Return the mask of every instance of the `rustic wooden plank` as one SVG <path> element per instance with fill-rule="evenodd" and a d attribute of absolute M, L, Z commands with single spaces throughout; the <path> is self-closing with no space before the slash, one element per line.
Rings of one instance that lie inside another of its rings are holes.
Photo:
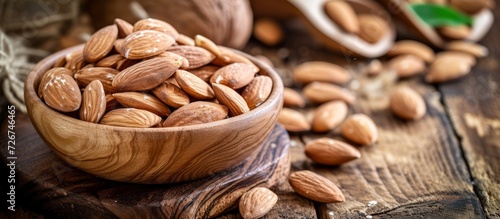
<path fill-rule="evenodd" d="M 473 68 L 471 74 L 461 79 L 439 85 L 439 89 L 443 94 L 443 100 L 457 134 L 460 138 L 461 143 L 464 155 L 468 163 L 475 189 L 483 205 L 485 211 L 488 218 L 500 218 L 500 96 L 500 92 L 499 88 L 500 84 L 500 65 L 497 60 L 500 60 L 500 41 L 498 37 L 500 30 L 497 25 L 500 21 L 500 17 L 495 16 L 495 25 L 487 35 L 480 43 L 486 46 L 490 50 L 490 55 L 483 59 L 478 60 L 478 65 Z M 494 12 L 497 16 L 500 12 L 500 7 L 496 7 Z"/>

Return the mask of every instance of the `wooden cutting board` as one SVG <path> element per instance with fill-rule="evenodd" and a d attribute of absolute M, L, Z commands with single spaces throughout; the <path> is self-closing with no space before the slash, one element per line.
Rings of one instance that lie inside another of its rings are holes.
<path fill-rule="evenodd" d="M 17 114 L 16 119 L 15 135 L 16 145 L 15 151 L 16 177 L 16 204 L 31 211 L 53 218 L 190 218 L 206 218 L 218 215 L 228 210 L 236 208 L 240 197 L 243 193 L 256 186 L 261 186 L 272 188 L 280 184 L 287 179 L 290 169 L 289 138 L 287 132 L 278 124 L 265 142 L 261 150 L 249 157 L 243 162 L 231 169 L 203 179 L 183 183 L 159 185 L 151 185 L 123 183 L 106 180 L 81 171 L 65 163 L 54 154 L 37 134 L 27 115 Z M 7 144 L 7 124 L 4 120 L 1 129 L 1 142 Z M 9 163 L 6 144 L 1 151 L 3 164 Z"/>

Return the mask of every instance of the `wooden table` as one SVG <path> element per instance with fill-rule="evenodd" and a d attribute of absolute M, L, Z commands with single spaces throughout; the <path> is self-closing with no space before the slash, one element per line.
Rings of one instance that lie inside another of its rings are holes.
<path fill-rule="evenodd" d="M 322 204 L 314 202 L 295 194 L 288 183 L 283 184 L 275 191 L 279 196 L 278 204 L 263 218 L 368 218 L 372 216 L 376 218 L 500 218 L 500 63 L 499 17 L 496 17 L 495 25 L 481 43 L 489 48 L 491 54 L 486 58 L 480 59 L 469 75 L 461 79 L 438 85 L 430 85 L 423 82 L 422 76 L 396 82 L 411 86 L 425 97 L 428 114 L 421 120 L 414 122 L 406 122 L 396 118 L 387 110 L 388 98 L 384 96 L 367 97 L 359 94 L 359 102 L 350 109 L 351 113 L 365 113 L 373 118 L 379 129 L 379 141 L 374 145 L 359 148 L 362 154 L 361 158 L 341 166 L 329 167 L 315 164 L 304 155 L 303 148 L 308 141 L 320 137 L 330 137 L 342 140 L 337 129 L 325 134 L 305 133 L 291 133 L 292 171 L 308 169 L 323 175 L 338 185 L 346 197 L 346 202 L 334 204 Z M 282 76 L 286 85 L 292 86 L 289 76 L 292 68 L 305 61 L 321 60 L 350 66 L 351 71 L 362 86 L 365 79 L 358 69 L 366 61 L 346 55 L 336 55 L 320 47 L 300 25 L 286 24 L 287 40 L 277 47 L 266 47 L 255 41 L 250 42 L 245 51 L 254 55 L 266 55 L 271 59 Z M 23 208 L 21 204 L 19 215 L 28 217 L 43 217 Z M 219 217 L 222 218 L 241 218 L 236 210 Z M 310 106 L 300 111 L 309 116 L 314 107 Z M 500 13 L 500 7 L 496 7 L 495 15 Z"/>

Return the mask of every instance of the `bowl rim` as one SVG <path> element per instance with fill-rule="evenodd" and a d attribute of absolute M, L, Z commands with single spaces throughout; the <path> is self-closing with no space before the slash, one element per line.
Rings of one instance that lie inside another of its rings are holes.
<path fill-rule="evenodd" d="M 193 125 L 169 127 L 150 127 L 146 128 L 113 126 L 96 123 L 87 122 L 64 114 L 49 107 L 38 95 L 35 88 L 35 75 L 43 69 L 50 69 L 57 59 L 79 49 L 83 49 L 84 44 L 78 45 L 64 49 L 50 55 L 37 63 L 29 73 L 25 81 L 25 87 L 24 91 L 25 95 L 25 100 L 32 99 L 36 104 L 40 106 L 42 111 L 51 115 L 59 115 L 88 128 L 110 129 L 114 131 L 152 132 L 157 133 L 184 131 L 192 130 L 193 131 L 203 129 L 220 127 L 232 123 L 251 120 L 254 116 L 260 116 L 276 104 L 278 104 L 280 109 L 282 108 L 283 85 L 281 78 L 274 68 L 252 56 L 246 53 L 230 48 L 235 52 L 246 57 L 256 65 L 261 71 L 264 70 L 273 82 L 272 90 L 267 100 L 255 108 L 243 114 L 236 116 L 227 118 L 217 121 Z M 33 114 L 31 104 L 26 104 L 28 113 L 31 117 Z M 273 112 L 277 114 L 279 112 Z"/>

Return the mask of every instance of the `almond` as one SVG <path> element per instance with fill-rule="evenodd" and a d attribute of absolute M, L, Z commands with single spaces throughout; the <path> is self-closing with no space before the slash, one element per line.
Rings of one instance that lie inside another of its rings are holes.
<path fill-rule="evenodd" d="M 119 39 L 115 40 L 115 41 L 113 45 L 115 51 L 119 52 L 122 45 L 124 41 L 124 39 Z"/>
<path fill-rule="evenodd" d="M 106 111 L 106 97 L 102 83 L 98 80 L 95 80 L 90 83 L 87 86 L 84 90 L 82 96 L 82 103 L 80 108 L 80 112 L 79 112 L 81 120 L 94 123 L 98 123 Z"/>
<path fill-rule="evenodd" d="M 269 18 L 260 18 L 255 21 L 253 29 L 253 36 L 260 41 L 267 45 L 272 46 L 276 45 L 282 41 L 284 36 L 284 34 L 283 30 L 279 24 L 278 22 L 273 19 Z"/>
<path fill-rule="evenodd" d="M 314 102 L 319 104 L 335 100 L 340 100 L 344 101 L 349 104 L 353 104 L 356 99 L 354 95 L 350 93 L 347 89 L 329 83 L 321 82 L 314 82 L 309 84 L 303 88 L 303 96 L 308 99 Z"/>
<path fill-rule="evenodd" d="M 295 81 L 299 83 L 304 84 L 310 83 L 315 81 L 335 83 L 338 84 L 344 84 L 351 80 L 351 76 L 346 69 L 341 66 L 332 63 L 320 61 L 309 61 L 311 62 L 306 62 L 299 65 L 293 69 L 293 76 Z"/>
<path fill-rule="evenodd" d="M 116 98 L 111 95 L 113 94 L 107 94 L 105 95 L 106 101 L 106 110 L 104 111 L 108 112 L 112 110 L 117 109 L 120 105 L 116 99 Z"/>
<path fill-rule="evenodd" d="M 95 62 L 105 57 L 111 50 L 116 39 L 118 35 L 118 29 L 116 25 L 110 25 L 101 29 L 94 33 L 91 37 L 86 43 L 83 49 L 83 57 L 86 62 Z"/>
<path fill-rule="evenodd" d="M 116 90 L 112 85 L 112 83 L 115 77 L 119 72 L 118 70 L 112 68 L 106 67 L 95 67 L 91 68 L 88 68 L 82 69 L 75 73 L 74 77 L 75 79 L 81 87 L 85 87 L 93 81 L 96 80 L 102 81 L 101 82 L 106 93 L 112 93 L 116 92 Z"/>
<path fill-rule="evenodd" d="M 145 110 L 130 108 L 121 108 L 110 111 L 104 115 L 99 124 L 114 126 L 129 127 L 146 128 L 154 126 L 160 123 L 161 117 L 151 112 Z"/>
<path fill-rule="evenodd" d="M 305 147 L 305 155 L 315 162 L 320 164 L 327 165 L 339 165 L 356 159 L 361 157 L 359 150 L 352 146 L 344 142 L 324 137 L 325 138 L 320 138 L 307 143 Z"/>
<path fill-rule="evenodd" d="M 69 70 L 65 68 L 61 67 L 57 67 L 50 69 L 43 75 L 37 90 L 38 94 L 41 99 L 43 99 L 43 91 L 46 84 L 55 76 L 61 74 L 65 74 L 71 76 L 73 76 L 73 73 Z"/>
<path fill-rule="evenodd" d="M 234 50 L 233 49 L 222 46 L 218 46 L 220 51 L 221 51 L 221 56 L 219 56 L 211 62 L 215 65 L 220 66 L 225 66 L 234 63 L 246 63 L 252 65 L 253 65 L 254 69 L 255 72 L 259 72 L 260 70 L 254 63 L 247 58 L 240 54 Z"/>
<path fill-rule="evenodd" d="M 179 36 L 176 41 L 176 43 L 180 45 L 184 45 L 195 46 L 195 41 L 191 37 L 181 34 L 179 34 Z"/>
<path fill-rule="evenodd" d="M 160 54 L 156 57 L 166 57 L 174 59 L 180 59 L 182 62 L 181 66 L 178 68 L 183 69 L 185 69 L 189 67 L 189 61 L 184 57 L 174 53 L 170 52 L 164 52 Z"/>
<path fill-rule="evenodd" d="M 215 59 L 215 55 L 203 48 L 195 46 L 181 45 L 183 46 L 176 46 L 168 48 L 167 51 L 177 54 L 184 57 L 188 60 L 189 64 L 189 67 L 184 69 L 188 70 L 193 69 L 194 69 L 207 65 Z"/>
<path fill-rule="evenodd" d="M 162 127 L 179 126 L 183 126 L 200 124 L 217 121 L 221 120 L 226 118 L 228 114 L 228 107 L 215 103 L 208 102 L 202 101 L 197 101 L 186 105 L 176 110 L 163 122 Z"/>
<path fill-rule="evenodd" d="M 412 55 L 401 55 L 391 59 L 388 63 L 388 68 L 394 71 L 400 78 L 404 78 L 413 76 L 423 72 L 425 70 L 426 66 L 424 60 L 416 56 Z"/>
<path fill-rule="evenodd" d="M 303 196 L 314 201 L 325 203 L 334 203 L 341 202 L 345 201 L 345 197 L 339 188 L 328 179 L 318 174 L 308 170 L 303 170 L 292 173 L 289 177 L 289 182 L 294 191 Z"/>
<path fill-rule="evenodd" d="M 348 107 L 346 103 L 342 101 L 330 101 L 319 106 L 314 113 L 312 124 L 312 130 L 316 132 L 326 132 L 331 130 L 335 128 L 342 123 L 348 114 Z"/>
<path fill-rule="evenodd" d="M 80 107 L 82 99 L 79 87 L 76 81 L 70 75 L 64 74 L 55 75 L 44 85 L 42 93 L 46 104 L 52 108 L 61 112 L 72 112 L 78 110 Z"/>
<path fill-rule="evenodd" d="M 288 132 L 289 131 L 294 132 L 298 132 L 309 131 L 311 128 L 310 124 L 307 120 L 303 114 L 295 110 L 288 108 L 283 108 L 280 112 L 278 118 L 278 122 L 282 124 Z"/>
<path fill-rule="evenodd" d="M 349 33 L 359 33 L 360 25 L 356 14 L 353 8 L 347 2 L 343 1 L 334 0 L 330 0 L 324 4 L 324 8 L 326 15 L 345 31 Z"/>
<path fill-rule="evenodd" d="M 305 101 L 301 94 L 295 90 L 287 87 L 285 87 L 283 91 L 284 106 L 287 107 L 301 107 L 301 108 L 305 106 Z"/>
<path fill-rule="evenodd" d="M 381 61 L 377 59 L 373 59 L 366 67 L 365 72 L 370 76 L 374 76 L 378 75 L 382 72 L 383 68 L 383 65 Z"/>
<path fill-rule="evenodd" d="M 371 118 L 366 115 L 362 114 L 353 114 L 347 118 L 344 122 L 341 127 L 341 132 L 344 137 L 349 140 L 353 142 L 358 144 L 365 145 L 371 144 L 377 141 L 378 137 L 378 133 L 377 128 L 375 124 Z"/>
<path fill-rule="evenodd" d="M 446 44 L 445 49 L 449 50 L 450 51 L 455 51 L 467 53 L 472 55 L 476 57 L 477 58 L 482 58 L 488 56 L 489 53 L 488 48 L 473 42 L 463 41 L 453 41 Z"/>
<path fill-rule="evenodd" d="M 221 52 L 217 45 L 214 42 L 207 38 L 201 35 L 196 35 L 194 39 L 195 43 L 195 45 L 203 48 L 210 52 L 216 56 L 220 56 L 221 54 Z"/>
<path fill-rule="evenodd" d="M 210 80 L 211 83 L 215 83 L 225 85 L 235 90 L 243 87 L 249 84 L 253 80 L 254 76 L 257 72 L 256 72 L 252 65 L 244 63 L 233 63 L 220 68 L 216 71 Z"/>
<path fill-rule="evenodd" d="M 174 39 L 174 41 L 178 38 L 179 34 L 175 28 L 173 26 L 166 22 L 157 19 L 151 18 L 146 18 L 148 19 L 143 19 L 138 21 L 134 24 L 133 31 L 136 32 L 144 30 L 151 30 L 158 31 L 164 33 L 168 35 Z"/>
<path fill-rule="evenodd" d="M 175 41 L 172 37 L 164 33 L 152 30 L 143 30 L 134 32 L 127 36 L 124 40 L 119 49 L 119 53 L 124 57 L 128 59 L 142 59 L 150 57 L 155 56 L 164 52 L 170 47 L 172 46 Z"/>
<path fill-rule="evenodd" d="M 204 100 L 213 99 L 215 96 L 213 89 L 211 88 L 209 84 L 208 84 L 198 77 L 184 70 L 177 70 L 175 74 L 175 78 L 180 87 L 188 94 L 199 100 Z"/>
<path fill-rule="evenodd" d="M 256 108 L 258 106 L 267 100 L 272 90 L 273 84 L 272 79 L 269 77 L 264 75 L 260 75 L 255 77 L 254 77 L 252 81 L 245 88 L 242 92 L 241 95 L 246 102 L 249 108 L 252 109 Z"/>
<path fill-rule="evenodd" d="M 275 193 L 268 189 L 263 187 L 256 187 L 244 193 L 241 197 L 239 203 L 239 209 L 240 213 L 244 219 L 256 219 L 261 217 L 268 213 L 278 201 L 278 197 Z"/>
<path fill-rule="evenodd" d="M 182 89 L 175 85 L 171 83 L 167 82 L 161 84 L 157 87 L 152 90 L 153 94 L 159 99 L 166 104 L 172 107 L 177 108 L 181 107 L 185 105 L 189 104 L 190 100 L 189 97 Z"/>
<path fill-rule="evenodd" d="M 476 64 L 476 60 L 474 56 L 468 53 L 456 51 L 445 51 L 437 53 L 436 57 L 434 61 L 438 61 L 442 59 L 455 59 L 456 61 L 461 60 L 459 61 L 464 62 L 470 65 L 474 65 Z"/>
<path fill-rule="evenodd" d="M 249 111 L 250 111 L 250 109 L 245 101 L 242 96 L 232 89 L 231 88 L 221 84 L 212 84 L 213 90 L 215 94 L 215 96 L 219 103 L 220 103 L 228 107 L 230 116 L 235 116 L 240 115 Z"/>
<path fill-rule="evenodd" d="M 161 117 L 168 116 L 171 112 L 169 108 L 165 104 L 155 97 L 149 94 L 141 92 L 123 92 L 121 93 L 114 93 L 113 95 L 120 104 L 126 107 L 146 110 L 153 113 Z"/>
<path fill-rule="evenodd" d="M 208 83 L 210 80 L 210 79 L 219 68 L 220 70 L 220 67 L 213 65 L 208 65 L 198 68 L 189 70 L 191 73 L 197 76 L 203 80 Z"/>
<path fill-rule="evenodd" d="M 396 42 L 392 48 L 388 51 L 387 55 L 392 56 L 407 55 L 413 55 L 419 57 L 425 61 L 425 62 L 429 63 L 433 62 L 435 57 L 434 52 L 431 48 L 424 44 L 416 41 L 410 40 L 402 40 L 397 42 Z"/>
<path fill-rule="evenodd" d="M 471 60 L 472 55 L 464 54 L 466 53 L 460 54 L 448 52 L 439 55 L 436 59 L 431 65 L 426 76 L 425 80 L 430 83 L 439 83 L 444 82 L 462 77 L 468 74 L 472 67 L 471 61 L 476 62 L 473 58 Z"/>
<path fill-rule="evenodd" d="M 360 25 L 360 29 L 358 33 L 358 36 L 365 41 L 372 44 L 376 43 L 389 33 L 389 24 L 385 20 L 380 17 L 376 15 L 368 14 L 361 14 L 358 16 L 358 20 Z"/>
<path fill-rule="evenodd" d="M 469 37 L 471 33 L 471 28 L 465 25 L 459 25 L 457 26 L 445 26 L 437 28 L 437 31 L 443 36 L 447 38 L 457 40 L 461 40 L 465 39 Z"/>
<path fill-rule="evenodd" d="M 450 5 L 460 10 L 461 11 L 471 14 L 475 14 L 483 10 L 488 8 L 490 9 L 495 7 L 495 1 L 491 0 L 450 0 Z"/>
<path fill-rule="evenodd" d="M 120 38 L 124 38 L 126 37 L 133 32 L 133 26 L 128 22 L 122 19 L 118 18 L 117 17 L 114 21 L 115 25 L 117 26 L 118 32 L 118 37 Z"/>
<path fill-rule="evenodd" d="M 95 67 L 106 67 L 115 68 L 120 60 L 125 59 L 119 54 L 115 54 L 108 56 L 98 61 L 95 65 Z"/>
<path fill-rule="evenodd" d="M 66 63 L 66 58 L 67 57 L 63 56 L 59 58 L 59 60 L 58 58 L 54 64 L 53 68 L 60 67 L 64 67 Z"/>
<path fill-rule="evenodd" d="M 129 67 L 130 67 L 140 62 L 140 60 L 135 60 L 123 58 L 124 59 L 119 60 L 117 63 L 116 67 L 115 67 L 118 71 L 122 71 Z"/>
<path fill-rule="evenodd" d="M 80 50 L 79 50 L 72 53 L 67 54 L 66 57 L 66 63 L 64 67 L 70 70 L 74 73 L 83 68 L 86 64 L 86 63 L 83 56 L 83 52 Z"/>
<path fill-rule="evenodd" d="M 165 57 L 158 57 L 143 61 L 128 68 L 122 71 L 116 75 L 112 83 L 113 87 L 120 91 L 142 91 L 149 90 L 156 87 L 163 82 L 173 74 L 181 66 L 182 62 L 180 59 L 173 59 Z"/>
<path fill-rule="evenodd" d="M 400 86 L 395 89 L 392 93 L 390 97 L 390 108 L 393 113 L 399 117 L 408 120 L 417 120 L 421 118 L 425 115 L 426 111 L 426 105 L 424 100 L 421 95 L 412 89 L 404 86 Z"/>

